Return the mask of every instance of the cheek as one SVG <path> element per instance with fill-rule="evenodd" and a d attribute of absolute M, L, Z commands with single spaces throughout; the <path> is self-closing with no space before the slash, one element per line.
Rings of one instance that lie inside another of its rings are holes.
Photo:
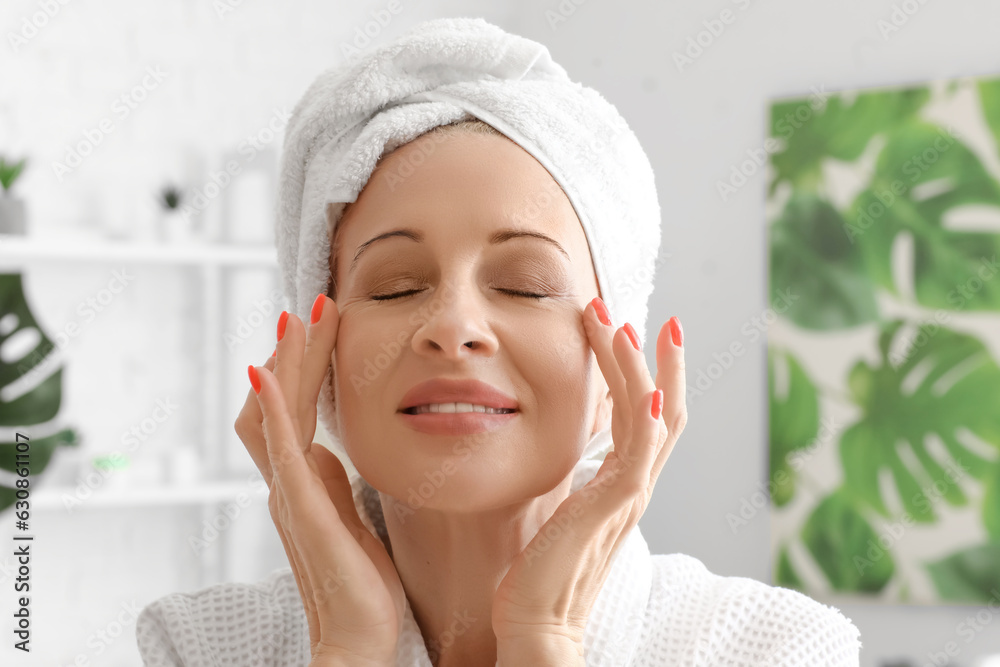
<path fill-rule="evenodd" d="M 553 325 L 549 338 L 554 352 L 561 362 L 578 374 L 589 365 L 593 358 L 588 338 L 578 315 L 574 313 L 575 317 L 568 319 L 562 319 Z"/>
<path fill-rule="evenodd" d="M 570 408 L 577 410 L 587 401 L 587 389 L 592 366 L 596 366 L 596 360 L 591 350 L 581 323 L 570 315 L 561 318 L 537 318 L 518 334 L 520 345 L 518 364 L 539 399 L 557 403 L 562 410 Z"/>
<path fill-rule="evenodd" d="M 337 373 L 336 381 L 346 403 L 361 407 L 365 406 L 370 395 L 377 393 L 385 381 L 383 374 L 394 363 L 400 352 L 400 347 L 391 345 L 393 328 L 361 318 L 353 318 L 341 321 L 333 356 Z"/>
<path fill-rule="evenodd" d="M 380 448 L 387 440 L 381 430 L 386 426 L 385 412 L 389 407 L 385 391 L 393 365 L 398 363 L 397 358 L 389 358 L 391 335 L 388 328 L 368 319 L 354 317 L 341 319 L 336 345 L 333 351 L 335 401 L 340 431 L 338 435 L 344 448 L 359 472 L 372 474 L 371 463 L 385 458 Z"/>
<path fill-rule="evenodd" d="M 385 316 L 375 312 L 351 312 L 341 320 L 333 356 L 336 371 L 334 380 L 338 408 L 343 408 L 339 419 L 346 429 L 352 424 L 364 426 L 360 432 L 370 432 L 374 425 L 385 427 L 385 413 L 394 409 L 391 405 L 395 380 L 402 360 L 412 355 L 411 338 L 414 327 L 408 324 L 408 317 L 404 315 Z"/>

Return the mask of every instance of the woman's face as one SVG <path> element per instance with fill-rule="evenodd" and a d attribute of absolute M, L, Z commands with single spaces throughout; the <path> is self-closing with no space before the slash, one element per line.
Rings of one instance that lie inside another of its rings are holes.
<path fill-rule="evenodd" d="M 352 461 L 369 485 L 411 507 L 475 511 L 499 507 L 549 492 L 572 471 L 590 437 L 609 423 L 611 399 L 582 325 L 582 310 L 599 292 L 585 235 L 571 204 L 546 169 L 521 148 L 502 137 L 462 133 L 424 135 L 387 156 L 339 223 L 332 255 L 340 320 L 333 362 L 340 436 Z M 415 385 L 437 378 L 480 380 L 516 400 L 516 414 L 495 418 L 474 433 L 431 433 L 414 426 L 417 420 L 403 413 L 404 397 Z M 504 233 L 512 230 L 548 236 L 551 240 Z"/>

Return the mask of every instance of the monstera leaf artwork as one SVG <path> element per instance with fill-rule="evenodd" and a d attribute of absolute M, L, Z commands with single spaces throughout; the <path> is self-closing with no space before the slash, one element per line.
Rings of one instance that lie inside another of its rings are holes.
<path fill-rule="evenodd" d="M 1000 585 L 1000 179 L 1000 76 L 888 90 L 833 94 L 794 128 L 787 123 L 808 99 L 779 100 L 771 107 L 771 135 L 780 144 L 769 164 L 769 298 L 778 320 L 768 333 L 768 381 L 774 581 L 817 597 L 851 595 L 891 602 L 980 602 L 993 598 Z M 840 424 L 835 433 L 819 438 L 820 425 L 826 418 Z M 798 296 L 790 307 L 782 295 Z"/>
<path fill-rule="evenodd" d="M 792 454 L 808 448 L 819 432 L 819 409 L 816 389 L 799 363 L 789 355 L 783 355 L 769 351 L 768 358 L 770 371 L 768 375 L 771 434 L 770 478 L 773 482 L 772 502 L 779 507 L 785 505 L 794 494 L 796 466 L 791 458 Z M 779 374 L 775 368 L 782 364 L 782 379 L 787 378 L 783 384 L 783 392 L 776 388 L 776 378 Z"/>
<path fill-rule="evenodd" d="M 769 186 L 769 195 L 773 195 L 778 185 L 785 181 L 799 188 L 810 189 L 823 180 L 822 165 L 824 159 L 831 158 L 846 162 L 857 160 L 875 135 L 888 130 L 904 119 L 912 116 L 929 100 L 929 92 L 925 87 L 897 91 L 881 91 L 861 92 L 851 102 L 844 95 L 835 95 L 826 100 L 816 96 L 809 100 L 788 100 L 775 103 L 771 108 L 771 136 L 786 143 L 785 149 L 773 155 L 771 161 L 773 176 Z M 810 113 L 799 113 L 805 103 L 810 107 Z M 813 115 L 812 108 L 821 107 Z"/>
<path fill-rule="evenodd" d="M 62 366 L 53 362 L 55 346 L 37 324 L 25 300 L 20 274 L 2 274 L 0 278 L 0 430 L 3 434 L 0 444 L 0 472 L 4 471 L 0 488 L 0 512 L 17 501 L 16 470 L 27 469 L 29 486 L 49 463 L 55 449 L 61 445 L 77 445 L 78 439 L 74 430 L 60 426 L 58 419 L 62 387 Z M 17 442 L 23 443 L 27 442 L 27 458 L 18 459 Z"/>
<path fill-rule="evenodd" d="M 861 250 L 850 242 L 844 234 L 845 219 L 833 206 L 813 193 L 793 192 L 780 218 L 771 225 L 771 302 L 776 303 L 783 293 L 799 297 L 786 309 L 784 315 L 803 328 L 820 330 L 846 328 L 872 321 L 878 316 L 874 288 L 863 272 L 863 256 Z"/>
<path fill-rule="evenodd" d="M 911 349 L 902 353 L 905 360 L 896 367 L 890 361 L 889 347 L 894 337 L 898 337 L 903 321 L 896 320 L 887 324 L 878 341 L 882 363 L 874 368 L 859 360 L 847 379 L 853 398 L 863 410 L 863 418 L 843 432 L 839 448 L 847 487 L 864 502 L 887 518 L 892 515 L 879 487 L 879 474 L 889 472 L 899 496 L 898 503 L 916 522 L 931 523 L 937 520 L 934 504 L 938 497 L 956 507 L 969 502 L 964 489 L 973 479 L 984 480 L 996 465 L 961 443 L 959 437 L 966 432 L 996 447 L 1000 454 L 1000 422 L 995 411 L 984 410 L 984 397 L 1000 397 L 1000 368 L 980 340 L 937 326 L 921 325 L 910 342 Z M 946 464 L 931 454 L 929 445 L 934 438 L 947 450 Z M 913 455 L 916 464 L 909 468 L 900 453 L 904 448 Z"/>
<path fill-rule="evenodd" d="M 957 207 L 973 204 L 995 206 L 1000 202 L 1000 185 L 986 170 L 977 156 L 944 128 L 923 122 L 911 121 L 897 127 L 887 135 L 887 143 L 879 155 L 870 185 L 858 195 L 847 213 L 849 238 L 862 252 L 874 284 L 900 296 L 900 287 L 893 273 L 892 246 L 901 234 L 910 235 L 914 246 L 912 276 L 905 276 L 913 285 L 915 301 L 926 308 L 1000 310 L 1000 281 L 985 281 L 981 289 L 961 291 L 962 286 L 980 271 L 997 273 L 996 257 L 1000 248 L 1000 233 L 954 231 L 945 225 L 947 214 Z"/>

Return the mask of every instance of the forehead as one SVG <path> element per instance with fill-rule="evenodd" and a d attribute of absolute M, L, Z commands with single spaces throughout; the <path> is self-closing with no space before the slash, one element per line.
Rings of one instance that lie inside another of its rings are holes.
<path fill-rule="evenodd" d="M 428 134 L 398 148 L 382 160 L 356 201 L 348 207 L 337 226 L 337 247 L 351 253 L 372 236 L 404 226 L 419 228 L 429 236 L 439 233 L 454 239 L 471 235 L 484 240 L 489 231 L 504 227 L 542 231 L 559 241 L 576 261 L 589 259 L 590 252 L 581 224 L 568 198 L 546 169 L 531 155 L 506 138 L 460 131 L 450 131 L 442 135 Z"/>

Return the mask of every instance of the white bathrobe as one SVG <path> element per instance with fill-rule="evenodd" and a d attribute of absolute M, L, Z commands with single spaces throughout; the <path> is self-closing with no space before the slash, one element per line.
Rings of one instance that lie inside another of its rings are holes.
<path fill-rule="evenodd" d="M 660 260 L 661 215 L 650 161 L 619 111 L 596 91 L 573 81 L 542 44 L 504 31 L 481 18 L 437 18 L 416 25 L 395 40 L 321 74 L 297 104 L 288 125 L 284 145 L 276 236 L 285 294 L 291 310 L 306 322 L 313 298 L 325 289 L 330 274 L 328 215 L 339 217 L 346 202 L 354 202 L 383 154 L 432 128 L 466 117 L 483 118 L 545 165 L 571 202 L 587 237 L 599 286 L 616 326 L 628 320 L 644 340 L 653 273 Z M 622 544 L 589 618 L 584 640 L 587 667 L 668 666 L 728 666 L 850 667 L 859 665 L 859 632 L 844 615 L 797 592 L 738 577 L 720 577 L 709 572 L 697 559 L 681 554 L 651 556 L 638 527 Z M 286 567 L 255 583 L 225 583 L 192 593 L 173 593 L 146 606 L 137 622 L 138 643 L 147 667 L 303 667 L 310 659 L 307 621 L 293 575 Z M 400 667 L 432 667 L 424 640 L 408 605 L 395 663 Z M 611 443 L 610 427 L 589 442 L 572 484 L 575 491 L 592 479 Z M 326 381 L 317 406 L 322 423 L 332 435 L 338 424 Z M 334 452 L 343 457 L 346 453 L 334 438 Z"/>
<path fill-rule="evenodd" d="M 584 642 L 586 667 L 859 667 L 860 638 L 857 628 L 841 613 L 798 592 L 742 577 L 722 577 L 709 572 L 699 560 L 683 554 L 651 555 L 638 526 L 621 545 L 586 625 Z M 305 667 L 311 662 L 308 626 L 300 595 L 290 568 L 277 569 L 258 583 L 222 583 L 191 593 L 172 593 L 145 606 L 137 621 L 137 641 L 146 667 Z M 432 667 L 430 657 L 407 600 L 403 630 L 397 648 L 396 667 Z M 574 474 L 573 492 L 594 477 L 601 461 L 581 461 Z"/>

